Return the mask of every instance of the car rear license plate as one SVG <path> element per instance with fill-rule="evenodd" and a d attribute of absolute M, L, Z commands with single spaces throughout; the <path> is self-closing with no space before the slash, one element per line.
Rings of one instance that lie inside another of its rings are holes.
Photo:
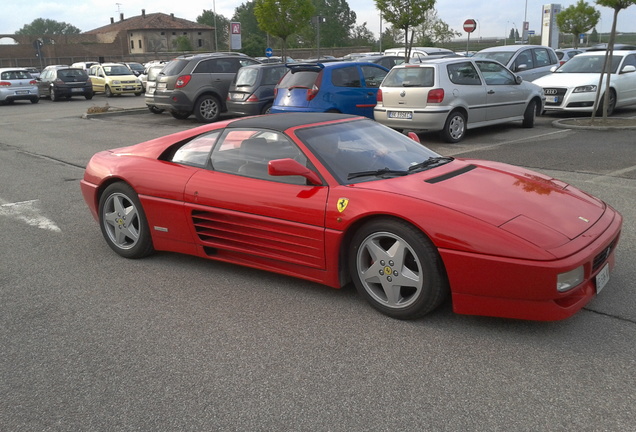
<path fill-rule="evenodd" d="M 558 101 L 559 101 L 557 96 L 546 96 L 546 102 L 549 103 L 558 103 Z"/>
<path fill-rule="evenodd" d="M 610 278 L 609 264 L 608 262 L 596 276 L 596 293 L 599 294 L 601 290 L 605 287 Z"/>
<path fill-rule="evenodd" d="M 31 93 L 27 90 L 21 90 L 19 91 L 15 91 L 15 94 L 18 95 L 23 95 Z"/>
<path fill-rule="evenodd" d="M 393 111 L 388 111 L 388 116 L 389 118 L 398 119 L 412 119 L 412 117 L 413 113 L 409 111 L 397 111 L 399 112 Z"/>
<path fill-rule="evenodd" d="M 166 83 L 159 83 L 156 86 L 156 88 L 157 90 L 161 90 L 166 89 L 167 85 Z"/>
<path fill-rule="evenodd" d="M 84 90 L 81 88 L 72 88 L 71 91 L 74 92 L 81 92 Z"/>

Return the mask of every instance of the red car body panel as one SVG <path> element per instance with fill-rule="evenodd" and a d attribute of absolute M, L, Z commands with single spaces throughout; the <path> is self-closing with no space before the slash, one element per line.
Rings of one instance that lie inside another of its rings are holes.
<path fill-rule="evenodd" d="M 211 130 L 224 128 L 230 121 L 200 127 L 130 147 L 97 153 L 89 163 L 80 187 L 94 218 L 98 220 L 99 193 L 115 180 L 126 181 L 138 194 L 148 221 L 154 248 L 239 264 L 301 278 L 338 288 L 348 281 L 344 263 L 350 236 L 361 223 L 377 216 L 400 218 L 419 228 L 429 237 L 440 253 L 449 280 L 454 311 L 458 313 L 540 320 L 562 319 L 573 315 L 596 295 L 595 277 L 603 267 L 592 263 L 602 255 L 604 265 L 614 266 L 614 254 L 622 223 L 620 214 L 603 202 L 557 180 L 522 168 L 493 162 L 457 159 L 440 167 L 401 177 L 344 185 L 340 185 L 294 134 L 295 127 L 285 131 L 307 155 L 325 181 L 324 185 L 297 185 L 255 179 L 158 160 L 169 146 Z M 555 290 L 557 275 L 584 265 L 585 281 L 569 292 L 559 293 Z M 348 198 L 346 210 L 340 211 L 337 204 L 341 198 Z"/>

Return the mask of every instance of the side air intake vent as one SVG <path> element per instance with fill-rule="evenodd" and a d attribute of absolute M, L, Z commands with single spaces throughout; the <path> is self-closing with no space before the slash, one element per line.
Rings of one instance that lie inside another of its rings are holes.
<path fill-rule="evenodd" d="M 476 166 L 474 165 L 469 165 L 465 167 L 455 171 L 453 171 L 443 175 L 426 180 L 424 181 L 431 184 L 432 184 L 444 181 L 449 179 L 463 174 L 472 170 L 476 168 Z"/>

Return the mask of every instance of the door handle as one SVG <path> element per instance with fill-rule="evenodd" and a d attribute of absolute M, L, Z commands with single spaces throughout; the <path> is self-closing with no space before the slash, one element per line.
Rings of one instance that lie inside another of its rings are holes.
<path fill-rule="evenodd" d="M 490 90 L 486 93 L 490 94 L 494 94 L 496 92 L 494 90 Z"/>

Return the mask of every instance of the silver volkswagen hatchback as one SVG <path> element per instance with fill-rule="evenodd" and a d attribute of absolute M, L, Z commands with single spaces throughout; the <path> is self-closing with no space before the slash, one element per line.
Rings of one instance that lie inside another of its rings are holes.
<path fill-rule="evenodd" d="M 37 82 L 25 68 L 0 68 L 0 104 L 10 104 L 18 100 L 28 100 L 32 103 L 39 103 L 39 98 Z"/>
<path fill-rule="evenodd" d="M 384 79 L 377 94 L 377 104 L 374 109 L 375 120 L 394 129 L 403 130 L 441 131 L 441 135 L 444 140 L 452 143 L 459 142 L 469 129 L 513 121 L 522 121 L 523 127 L 533 128 L 536 116 L 544 110 L 545 98 L 542 88 L 532 83 L 524 81 L 498 62 L 486 59 L 462 58 L 442 58 L 427 61 L 421 64 L 406 64 L 394 66 Z"/>

